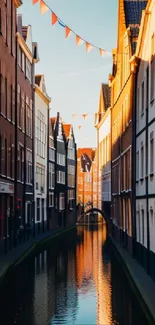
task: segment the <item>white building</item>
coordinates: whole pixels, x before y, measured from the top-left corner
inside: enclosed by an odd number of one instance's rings
[[[155,262],[155,180],[155,22],[155,0],[148,1],[146,9],[143,13],[142,17],[141,26],[136,54],[136,56],[139,60],[139,66],[137,78],[137,83],[136,87],[137,91],[136,96],[137,98],[136,103],[136,235],[137,247],[136,245],[137,256],[140,262],[145,268],[150,270],[150,274],[153,273],[153,258]]]
[[[95,126],[97,130],[97,162],[98,184],[98,208],[104,209],[110,217],[111,192],[111,135],[110,137],[111,131],[111,115],[110,102],[111,104],[110,89],[107,84],[101,84],[100,96],[98,112],[97,111],[96,117]]]
[[[51,100],[48,96],[46,92],[45,82],[44,79],[44,75],[36,75],[35,78],[35,159],[34,178],[36,186],[35,187],[35,222],[38,227],[37,231],[40,232],[44,231],[46,229],[47,221],[47,166],[48,154],[47,156],[48,148],[48,135],[49,113],[49,104]]]

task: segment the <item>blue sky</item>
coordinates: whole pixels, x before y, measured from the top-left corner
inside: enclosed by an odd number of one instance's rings
[[[36,73],[44,73],[47,91],[52,100],[51,107],[51,115],[55,116],[58,110],[61,114],[64,122],[68,122],[73,124],[76,141],[79,147],[95,147],[96,143],[96,132],[94,126],[94,114],[98,108],[100,84],[108,81],[108,76],[111,71],[111,57],[101,58],[98,51],[94,49],[90,52],[86,54],[85,44],[76,47],[74,34],[65,39],[65,29],[58,24],[51,26],[51,17],[49,12],[43,15],[40,14],[39,4],[32,5],[32,0],[23,0],[23,4],[19,12],[23,14],[23,25],[32,24],[32,40],[38,42],[40,62],[36,65]],[[110,52],[116,46],[117,26],[117,0],[45,0],[49,6],[70,28],[87,41]],[[83,113],[89,113],[88,118],[84,121],[81,115]],[[76,119],[71,117],[72,113],[77,113]],[[83,126],[79,132],[78,125]]]

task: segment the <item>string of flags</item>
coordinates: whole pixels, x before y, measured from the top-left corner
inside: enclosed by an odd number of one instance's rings
[[[76,46],[85,43],[86,48],[86,52],[91,52],[89,51],[95,48],[99,51],[101,57],[111,55],[111,53],[110,52],[96,46],[90,43],[84,39],[80,36],[63,22],[53,11],[46,3],[45,1],[41,0],[32,0],[32,4],[35,5],[36,3],[40,3],[40,13],[43,14],[44,14],[49,11],[51,12],[51,24],[54,25],[57,23],[62,27],[65,29],[65,38],[67,38],[72,34],[76,35],[75,36],[76,42]]]

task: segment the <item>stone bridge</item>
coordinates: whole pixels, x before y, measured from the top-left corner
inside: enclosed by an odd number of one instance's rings
[[[111,229],[111,220],[109,215],[109,218],[104,210],[101,210],[97,208],[91,208],[89,209],[79,216],[77,220],[77,224],[79,224],[81,219],[86,215],[89,213],[97,212],[101,214],[106,223],[106,224],[108,231]]]

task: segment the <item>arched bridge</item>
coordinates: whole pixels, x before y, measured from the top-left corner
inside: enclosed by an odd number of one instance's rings
[[[79,216],[77,220],[77,223],[79,223],[82,218],[83,217],[89,213],[97,212],[101,214],[106,222],[107,228],[109,225],[110,219],[107,215],[104,210],[101,210],[97,208],[91,208],[89,209]]]

